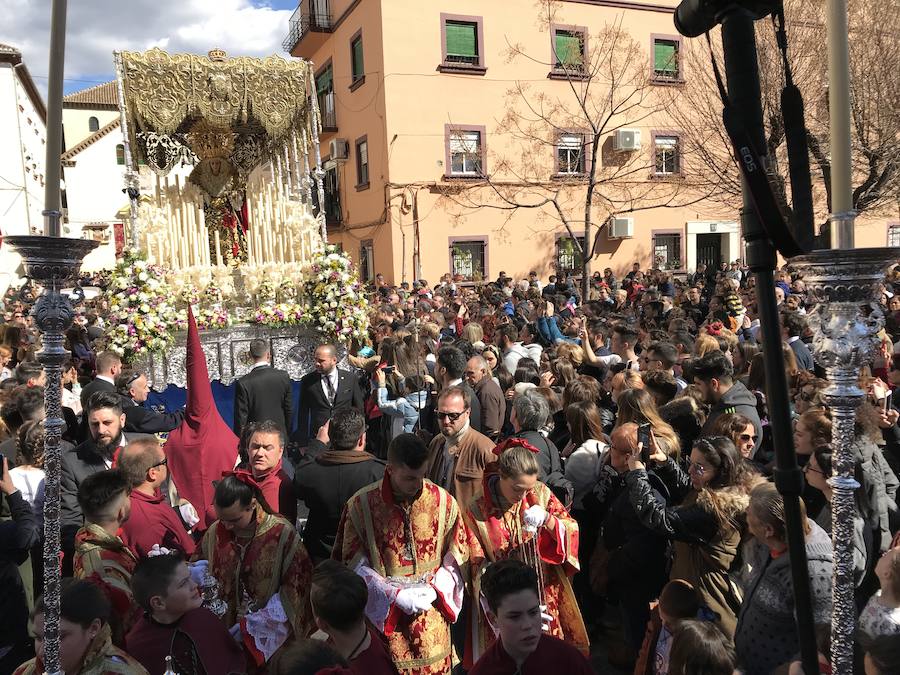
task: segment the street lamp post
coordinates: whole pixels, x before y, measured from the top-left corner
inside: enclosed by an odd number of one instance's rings
[[[47,111],[47,136],[45,166],[46,177],[44,211],[46,236],[6,236],[3,241],[22,256],[27,277],[44,288],[32,311],[42,336],[42,350],[35,355],[46,371],[45,400],[45,486],[43,563],[44,579],[44,671],[51,675],[61,675],[59,652],[60,584],[60,442],[64,423],[61,404],[61,382],[62,368],[70,353],[64,347],[65,331],[72,323],[75,311],[61,289],[78,279],[83,258],[98,245],[96,241],[60,238],[61,201],[62,102],[67,0],[53,0],[51,11],[51,35]]]

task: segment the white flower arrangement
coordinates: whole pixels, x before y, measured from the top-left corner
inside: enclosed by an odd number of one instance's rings
[[[353,340],[360,343],[366,339],[369,322],[365,294],[350,260],[335,247],[327,247],[325,251],[314,254],[304,272],[303,292],[304,306],[303,322],[319,328],[328,338],[348,346]]]
[[[111,293],[107,334],[107,346],[121,355],[126,362],[131,362],[146,353],[165,350],[172,342],[172,332],[183,326],[173,301],[174,296],[165,278],[166,270],[158,265],[150,265],[143,257],[127,252],[125,257],[112,272],[109,283]]]

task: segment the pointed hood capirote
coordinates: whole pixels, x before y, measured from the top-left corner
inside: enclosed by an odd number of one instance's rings
[[[188,318],[186,368],[187,378],[187,399],[184,420],[180,426],[169,434],[165,447],[168,466],[180,496],[190,501],[198,513],[200,521],[195,528],[203,532],[217,518],[213,507],[214,481],[219,480],[224,472],[234,469],[238,454],[238,438],[223,420],[214,402],[205,355],[201,346],[198,329],[192,311],[189,306]]]

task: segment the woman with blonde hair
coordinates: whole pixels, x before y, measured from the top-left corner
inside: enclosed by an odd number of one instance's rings
[[[484,332],[482,327],[478,322],[471,321],[463,327],[460,338],[467,341],[473,345],[480,342],[483,343],[484,337]]]
[[[616,422],[616,426],[631,422],[636,424],[649,423],[659,449],[667,455],[678,459],[680,452],[680,439],[672,427],[660,417],[657,407],[651,394],[643,389],[629,389],[620,394],[617,401],[618,411]]]
[[[480,597],[482,572],[493,562],[508,558],[518,558],[535,568],[541,581],[544,629],[548,634],[570,643],[587,655],[589,648],[589,641],[580,610],[574,595],[570,579],[579,570],[578,551],[578,524],[545,484],[538,481],[539,468],[536,449],[523,439],[512,438],[498,445],[494,451],[498,460],[485,467],[482,491],[463,509],[463,518],[472,535],[469,558],[474,598]],[[469,614],[472,624],[466,630],[465,666],[469,670],[496,638],[480,605],[476,600]]]
[[[694,343],[694,356],[698,358],[712,351],[719,350],[719,341],[714,337],[706,333],[700,333],[697,337]]]
[[[578,345],[571,343],[564,342],[558,344],[556,348],[557,359],[565,359],[571,362],[576,370],[581,367],[584,361],[584,349]]]

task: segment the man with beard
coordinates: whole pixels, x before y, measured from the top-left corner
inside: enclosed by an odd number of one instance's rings
[[[78,497],[80,484],[89,476],[112,467],[116,451],[127,444],[123,431],[125,420],[120,396],[114,392],[101,391],[92,395],[85,410],[90,438],[72,450],[61,453],[61,497],[60,509],[62,546],[64,554],[63,575],[71,575],[75,534],[83,523],[83,516]]]
[[[75,579],[86,579],[98,583],[110,600],[113,612],[118,620],[110,623],[123,632],[113,635],[113,642],[121,645],[121,639],[140,614],[134,604],[131,588],[131,575],[138,560],[117,534],[121,527],[128,519],[131,511],[129,482],[125,474],[118,470],[94,472],[79,485],[78,500],[85,518],[84,526],[80,528],[75,536],[74,575]]]

